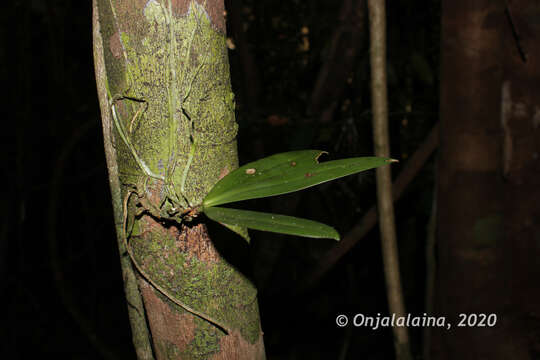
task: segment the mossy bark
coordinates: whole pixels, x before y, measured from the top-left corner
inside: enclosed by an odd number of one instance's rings
[[[127,204],[127,226],[130,244],[136,260],[146,274],[139,279],[157,359],[264,359],[264,348],[258,312],[256,290],[251,282],[217,252],[201,219],[166,218],[167,213],[196,208],[220,176],[237,167],[236,137],[237,127],[234,117],[234,96],[231,90],[228,60],[224,34],[223,1],[209,0],[203,3],[184,0],[98,0],[99,15],[107,80],[107,97],[119,123],[113,130],[123,199],[134,188],[138,196],[132,196]],[[158,291],[147,280],[147,276],[177,300],[206,316],[200,317],[184,310]],[[228,334],[204,318],[217,319],[232,331]],[[163,210],[164,217],[157,214],[146,207]],[[144,206],[137,200],[145,198]]]
[[[112,122],[107,91],[107,79],[103,54],[104,53],[98,14],[97,0],[93,0],[93,44],[96,82],[101,111],[104,140],[104,147],[108,171],[114,217],[114,221],[117,234],[117,242],[123,279],[129,319],[132,331],[132,340],[138,360],[154,360],[142,297],[138,289],[136,273],[132,266],[130,258],[125,256],[126,252],[123,229],[123,220],[122,197],[115,150],[112,137]]]

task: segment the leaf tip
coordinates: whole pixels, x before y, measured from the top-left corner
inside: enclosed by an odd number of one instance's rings
[[[336,241],[340,241],[341,239],[339,232],[334,228],[332,227],[328,227],[332,230],[331,231],[328,237],[330,239],[332,239]]]
[[[389,158],[391,159],[387,159],[386,162],[391,163],[398,163],[399,161],[400,160]]]

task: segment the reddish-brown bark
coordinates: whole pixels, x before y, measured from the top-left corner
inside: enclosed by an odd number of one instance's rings
[[[505,359],[509,357],[502,350],[504,330],[499,326],[493,328],[457,327],[460,313],[500,313],[504,303],[501,298],[501,289],[497,275],[503,263],[504,255],[501,251],[501,237],[499,224],[502,220],[503,203],[501,197],[503,185],[500,175],[500,92],[502,79],[501,56],[501,28],[504,24],[504,9],[499,2],[485,1],[450,0],[442,2],[441,75],[440,113],[441,120],[441,135],[437,177],[438,183],[438,255],[436,300],[435,309],[437,316],[446,316],[453,326],[452,330],[435,329],[433,333],[433,359]]]
[[[540,100],[538,96],[540,73],[539,53],[532,44],[540,34],[540,28],[532,19],[540,13],[540,8],[531,1],[503,2],[443,1],[442,13],[441,143],[438,168],[438,265],[435,316],[446,316],[453,326],[451,331],[437,329],[433,333],[432,359],[533,359],[538,353],[538,317],[533,315],[540,297],[536,279],[540,273],[538,265],[538,203],[540,199],[538,151],[540,142],[538,127]],[[481,314],[497,314],[497,324],[492,327],[457,327],[459,314]]]
[[[509,1],[507,16],[513,28],[507,27],[505,32],[505,58],[502,91],[503,96],[501,120],[503,146],[504,204],[504,225],[506,268],[501,284],[509,295],[509,306],[511,310],[506,315],[510,335],[507,340],[516,351],[515,359],[536,359],[540,353],[540,315],[538,311],[540,300],[540,287],[538,281],[540,274],[540,178],[540,51],[537,45],[540,36],[540,25],[537,20],[540,15],[540,7],[536,1],[529,0]]]

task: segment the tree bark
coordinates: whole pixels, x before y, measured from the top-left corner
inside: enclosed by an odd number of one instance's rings
[[[504,181],[503,190],[504,244],[502,250],[506,266],[499,276],[500,291],[510,295],[505,309],[511,309],[500,315],[504,316],[507,330],[505,335],[507,347],[514,349],[513,359],[534,359],[540,355],[540,317],[537,307],[540,302],[540,287],[537,282],[540,277],[540,268],[538,260],[540,256],[540,175],[540,50],[537,45],[540,35],[540,25],[535,19],[540,18],[540,8],[537,1],[531,0],[507,1],[506,12],[509,26],[504,27],[504,42],[507,53],[504,57],[501,96],[502,162]]]
[[[138,289],[136,274],[126,253],[122,230],[123,222],[121,190],[116,153],[113,143],[112,132],[112,121],[108,104],[107,90],[107,78],[103,54],[103,44],[99,21],[99,15],[96,0],[93,0],[93,41],[96,82],[100,104],[106,161],[108,170],[112,201],[115,227],[117,235],[117,242],[121,267],[129,319],[132,331],[132,339],[138,360],[152,360],[153,356],[142,298]]]
[[[193,214],[206,194],[220,177],[237,167],[236,133],[238,128],[234,118],[234,96],[231,90],[225,35],[224,5],[222,0],[208,0],[203,3],[184,0],[97,0],[106,75],[106,100],[101,102],[119,123],[112,126],[125,211],[122,230],[127,232],[136,262],[141,271],[139,282],[157,359],[265,359],[264,347],[258,312],[256,290],[247,277],[225,259],[223,254],[217,251],[201,216],[192,218],[171,216],[188,209]]]
[[[451,332],[435,330],[432,347],[432,359],[531,359],[537,357],[539,350],[536,305],[540,300],[537,279],[540,273],[536,262],[540,253],[538,245],[538,204],[540,198],[538,153],[540,149],[540,100],[538,93],[540,52],[534,44],[540,35],[540,29],[535,18],[539,16],[540,10],[536,2],[527,0],[498,2],[483,1],[474,3],[461,1],[443,1],[442,15],[441,146],[438,170],[439,197],[438,214],[438,269],[436,313],[446,317],[455,326],[459,314],[493,314],[497,316],[497,325],[486,327],[463,327]]]
[[[503,2],[455,0],[442,1],[441,72],[441,85],[440,106],[441,128],[440,150],[437,166],[438,201],[437,218],[438,260],[434,316],[445,316],[453,329],[433,329],[432,358],[437,359],[500,359],[517,358],[506,350],[507,339],[503,335],[501,318],[495,327],[457,327],[460,314],[501,314],[506,292],[501,288],[499,275],[503,267],[502,237],[503,215],[501,164],[500,127],[502,37],[500,28],[505,24]]]

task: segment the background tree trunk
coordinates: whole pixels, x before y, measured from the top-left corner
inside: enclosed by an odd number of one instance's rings
[[[507,354],[498,355],[504,342],[501,338],[496,337],[499,328],[456,327],[459,313],[500,313],[502,303],[496,270],[502,266],[501,240],[502,214],[502,179],[500,175],[500,133],[501,45],[500,26],[504,20],[503,8],[498,2],[484,1],[472,3],[461,1],[443,1],[442,16],[441,60],[442,64],[440,117],[441,123],[440,157],[438,163],[438,285],[435,308],[437,315],[446,317],[454,326],[453,331],[439,329],[434,332],[435,359],[477,359],[482,358],[497,359],[508,358]]]
[[[136,260],[147,275],[139,278],[139,285],[144,301],[157,359],[265,359],[264,348],[258,312],[256,290],[247,277],[228,261],[227,249],[216,250],[201,217],[180,225],[145,211],[140,217],[135,198],[148,200],[149,207],[174,209],[178,205],[195,209],[218,178],[237,167],[236,137],[237,127],[234,117],[234,96],[230,88],[229,69],[225,40],[225,26],[223,0],[207,1],[202,5],[192,1],[114,1],[98,0],[99,16],[107,81],[108,101],[113,104],[132,146],[131,150],[115,126],[114,133],[122,195],[127,207],[127,227]],[[148,282],[148,277],[179,301],[203,316],[196,316],[173,303]],[[164,181],[146,177],[135,158],[134,151],[156,177],[162,177]],[[228,334],[206,319],[215,319],[232,331]],[[137,191],[137,196],[127,197],[130,190]]]
[[[506,265],[503,276],[499,281],[502,293],[508,296],[509,310],[502,314],[506,324],[506,347],[513,349],[513,359],[534,359],[540,357],[540,315],[538,311],[540,300],[540,287],[537,282],[540,277],[539,257],[540,259],[540,137],[540,50],[537,45],[540,38],[540,25],[537,20],[540,16],[540,8],[537,1],[531,0],[507,1],[506,13],[508,22],[504,32],[505,51],[503,72],[501,116],[502,140],[502,161],[504,181],[502,199],[504,206],[504,256]]]
[[[515,358],[507,345],[502,316],[506,293],[499,277],[504,264],[503,211],[503,183],[501,173],[501,131],[500,122],[502,71],[502,30],[505,23],[503,2],[483,1],[477,2],[448,0],[442,2],[441,75],[440,115],[441,119],[441,134],[438,167],[437,215],[438,267],[435,312],[437,316],[445,316],[452,325],[452,329],[433,329],[433,359],[502,359]],[[460,314],[481,314],[497,314],[499,319],[495,327],[458,326]]]

